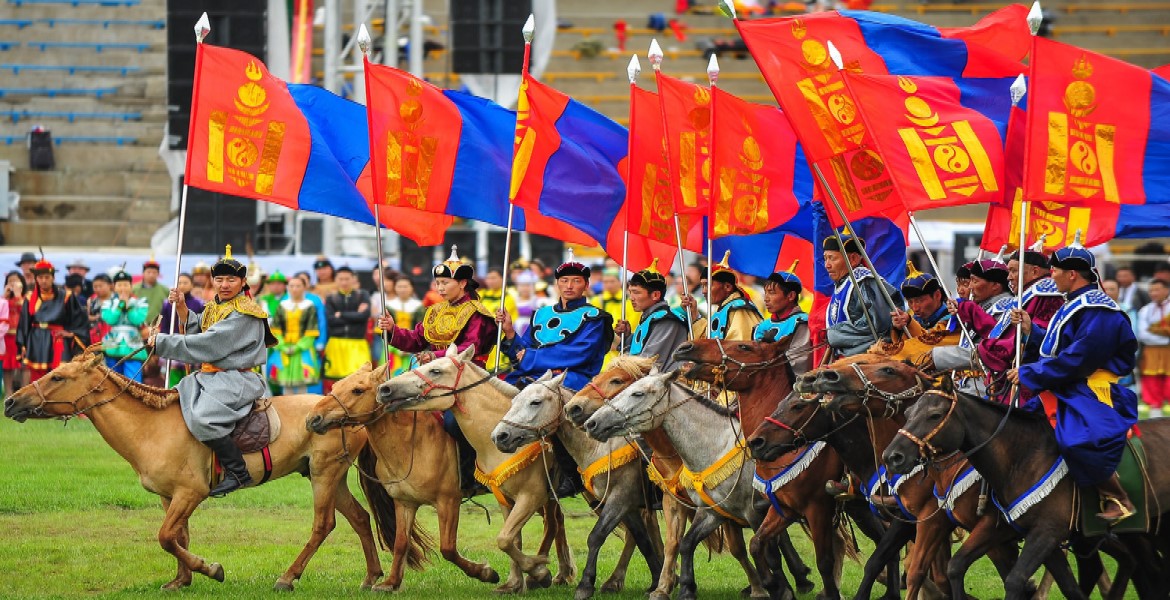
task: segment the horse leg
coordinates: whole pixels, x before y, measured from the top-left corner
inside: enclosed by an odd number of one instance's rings
[[[782,564],[774,564],[769,560],[775,549],[784,552],[783,544],[779,544],[781,537],[787,538],[787,529],[789,522],[773,509],[769,509],[765,518],[749,542],[749,553],[758,565],[768,564],[768,571],[761,573],[762,584],[774,598],[779,597],[784,590],[792,591],[783,572]],[[787,546],[791,547],[791,542],[789,538]]]
[[[1019,550],[1018,546],[1013,540],[988,548],[987,555],[1003,581],[1005,581],[1018,556]],[[1046,571],[1041,583],[1038,587],[1030,578],[1027,592],[1028,596],[1037,600],[1042,600],[1047,597],[1048,589],[1052,582],[1051,576]]]
[[[602,505],[600,514],[589,534],[587,539],[588,549],[586,564],[574,596],[576,600],[586,600],[593,596],[597,572],[597,559],[603,545],[612,531],[624,519],[626,508],[618,506],[616,502],[608,502]]]
[[[690,528],[683,537],[679,545],[680,559],[680,574],[678,584],[679,590],[677,596],[678,600],[694,600],[697,596],[697,588],[694,571],[694,554],[697,546],[720,526],[725,521],[711,510],[698,511]],[[745,566],[745,570],[750,570],[749,579],[752,585],[753,592],[759,588],[759,579],[750,563]]]
[[[906,568],[907,585],[906,594],[906,600],[916,600],[927,575],[927,566],[931,564],[933,558],[939,555],[943,541],[947,539],[953,529],[949,521],[937,518],[919,520],[916,525],[915,543],[909,552]]]
[[[460,516],[460,498],[456,496],[443,496],[438,499],[435,505],[439,523],[440,543],[440,552],[444,559],[456,566],[466,575],[482,582],[496,584],[501,580],[498,574],[488,563],[477,563],[469,560],[461,555],[457,549],[459,520]]]
[[[189,517],[206,496],[187,489],[180,489],[170,500],[163,522],[158,533],[158,540],[161,547],[176,558],[188,570],[202,574],[217,581],[222,582],[225,576],[223,567],[218,563],[208,563],[202,558],[188,551],[183,543],[187,537],[187,530]]]
[[[658,579],[658,586],[650,593],[650,600],[667,600],[677,580],[676,571],[679,547],[686,525],[689,509],[670,493],[666,493],[663,497],[663,511],[666,524],[666,533],[664,537],[663,566]]]
[[[182,561],[177,559],[177,570],[175,578],[162,587],[163,590],[176,590],[190,585],[192,581],[192,570]],[[183,548],[189,548],[189,536],[188,527],[185,523],[179,535],[179,545]],[[162,497],[162,505],[165,512],[169,511],[171,502],[169,498]]]
[[[1023,550],[1005,582],[1005,600],[1027,598],[1027,582],[1041,565],[1045,564],[1063,593],[1069,600],[1085,599],[1078,586],[1065,557],[1058,547],[1059,541],[1047,528],[1040,526],[1033,528],[1025,538]]]
[[[657,583],[657,579],[661,571],[663,559],[659,548],[656,544],[641,515],[632,515],[627,513],[623,521],[626,525],[629,534],[646,561],[652,577],[652,586]]]
[[[632,533],[625,527],[622,536],[623,542],[622,551],[611,575],[601,587],[602,593],[616,593],[623,590],[629,563],[632,558],[633,553],[638,549]]]
[[[864,575],[854,598],[861,600],[869,599],[872,587],[883,567],[887,570],[886,593],[883,598],[900,598],[898,554],[901,549],[913,536],[915,532],[915,525],[896,518],[880,539],[874,551],[866,562],[864,569]]]
[[[504,524],[496,538],[497,547],[513,560],[513,576],[518,572],[529,575],[537,582],[551,582],[551,574],[546,566],[549,560],[547,555],[528,556],[521,551],[522,543],[521,532],[524,525],[537,510],[538,504],[532,494],[524,493],[518,495],[513,505],[507,514]],[[521,579],[519,590],[510,577],[508,582],[496,590],[505,592],[524,591],[527,587]],[[556,526],[555,515],[545,512],[545,538],[549,537],[548,528]]]
[[[950,582],[952,600],[958,600],[966,597],[964,582],[965,575],[973,562],[985,554],[992,548],[1015,539],[1016,535],[1009,527],[996,527],[997,519],[985,517],[976,523],[969,533],[968,537],[950,559],[947,570],[947,577]],[[1004,577],[1005,585],[1010,576],[1010,571],[1008,575]]]
[[[551,511],[554,516],[557,527],[554,538],[558,562],[558,573],[553,579],[553,585],[568,585],[577,577],[577,567],[567,539],[563,509],[557,500],[551,498],[546,507],[546,512]]]
[[[356,499],[348,487],[346,479],[342,478],[338,483],[334,497],[335,507],[343,516],[357,535],[361,544],[366,565],[367,573],[361,585],[361,589],[370,589],[383,574],[377,547],[374,537],[369,514]]]
[[[394,509],[395,515],[395,536],[392,550],[393,558],[389,573],[384,580],[373,587],[373,591],[380,592],[394,592],[400,589],[403,579],[411,542],[411,535],[417,510],[418,504],[399,499],[395,503]]]
[[[274,585],[274,589],[280,591],[292,591],[295,582],[302,574],[311,558],[336,525],[335,506],[335,498],[338,481],[333,473],[322,473],[311,480],[313,493],[314,516],[311,534],[304,547],[290,566]]]
[[[749,554],[743,538],[743,529],[728,523],[729,528],[727,538],[729,552],[740,564],[748,578],[750,596],[754,598],[768,598],[768,591],[763,585],[759,569],[768,569],[767,562],[753,564],[752,558]],[[785,588],[790,590],[786,578],[782,580]]]
[[[803,594],[813,590],[814,582],[808,578],[813,570],[804,562],[803,558],[795,548],[790,538],[787,522],[780,531],[778,539],[779,549],[796,586],[796,590]]]
[[[846,542],[839,533],[835,519],[836,511],[835,500],[827,497],[818,500],[809,505],[804,514],[808,524],[813,546],[817,569],[822,581],[823,590],[816,597],[828,600],[840,600],[840,570],[843,560],[843,546]]]

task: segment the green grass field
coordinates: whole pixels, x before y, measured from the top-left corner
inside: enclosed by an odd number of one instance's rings
[[[156,534],[162,514],[158,498],[141,488],[132,469],[106,445],[88,422],[29,422],[21,425],[0,418],[0,446],[6,459],[0,482],[0,598],[101,596],[121,598],[159,595],[158,587],[173,577],[176,563],[157,545]],[[196,574],[193,586],[179,593],[186,597],[272,597],[271,586],[303,547],[311,525],[312,505],[307,481],[296,475],[220,499],[207,500],[191,519],[191,550],[209,560],[224,564],[227,580],[221,584]],[[365,571],[357,539],[340,516],[338,526],[314,558],[294,593],[301,598],[367,595],[358,588]],[[407,571],[400,598],[480,598],[489,596],[492,586],[471,581],[436,555],[425,572]],[[473,560],[488,560],[502,575],[507,573],[507,559],[495,549],[494,536],[502,519],[490,496],[479,498],[491,508],[492,520],[488,525],[483,510],[465,504],[459,548]],[[743,573],[729,556],[706,557],[705,551],[696,562],[701,598],[734,598],[745,584]],[[595,520],[582,501],[566,501],[570,541],[580,570],[584,566],[586,534]],[[980,561],[968,576],[968,590],[978,598],[1002,597],[1002,585],[988,562]],[[623,595],[597,597],[640,599],[650,581],[644,561],[635,556]],[[598,587],[608,577],[621,546],[612,538],[602,553]],[[860,564],[846,563],[842,590],[851,595],[861,574]],[[533,598],[570,598],[573,590],[564,587],[530,592]],[[810,564],[814,555],[804,533],[793,529],[794,539]],[[427,531],[436,532],[434,511],[424,507],[419,516]],[[529,548],[539,536],[538,518],[525,531]],[[351,471],[351,488],[363,500]],[[388,569],[390,554],[383,551],[383,567]]]

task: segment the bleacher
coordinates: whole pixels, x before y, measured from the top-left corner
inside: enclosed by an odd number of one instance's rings
[[[164,132],[166,115],[165,0],[0,0],[0,127],[0,160],[9,160],[16,169],[11,181],[21,196],[18,221],[2,224],[8,245],[54,244],[144,247],[155,230],[170,217],[170,179],[157,153]],[[38,124],[51,132],[57,168],[51,171],[28,171],[27,132]]]

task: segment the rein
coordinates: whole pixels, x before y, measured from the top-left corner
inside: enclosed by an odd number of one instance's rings
[[[932,462],[937,458],[941,451],[931,444],[931,440],[945,427],[953,414],[958,404],[957,396],[952,392],[950,397],[951,402],[947,412],[939,423],[927,434],[920,438],[904,428],[900,428],[897,432],[897,435],[901,435],[907,438],[918,447],[921,455],[927,462]]]
[[[859,415],[855,413],[848,419],[826,433],[815,438],[810,438],[804,433],[804,429],[811,423],[824,404],[820,402],[817,402],[813,411],[804,421],[800,426],[794,427],[775,418],[771,415],[764,417],[764,422],[771,424],[781,429],[792,433],[794,437],[793,442],[793,447],[802,447],[814,442],[823,441],[842,430],[858,418]]]
[[[84,394],[72,401],[50,400],[45,396],[40,386],[40,380],[33,381],[32,385],[40,401],[37,406],[33,407],[33,414],[38,417],[46,418],[51,416],[44,412],[43,407],[53,404],[68,404],[72,410],[70,414],[56,417],[67,422],[69,419],[84,415],[88,412],[98,407],[112,402],[126,392],[135,381],[127,377],[126,383],[112,396],[81,409],[77,409],[77,404],[95,393],[107,382],[114,371],[109,367],[105,367],[105,374],[99,382]],[[121,359],[113,366],[117,368],[133,355],[133,353]],[[152,348],[143,363],[154,353]]]
[[[422,367],[417,367],[409,371],[424,382],[425,386],[418,394],[408,400],[412,402],[420,402],[424,400],[454,396],[455,400],[455,406],[462,412],[466,413],[466,409],[462,405],[459,394],[484,384],[496,376],[488,371],[484,377],[464,387],[458,386],[468,363],[449,357],[456,366],[457,371],[453,384],[449,385],[438,383],[429,378],[421,372]],[[444,390],[443,393],[431,395],[434,390]]]
[[[858,377],[864,387],[861,395],[865,402],[876,397],[886,403],[887,408],[883,416],[891,417],[899,412],[904,401],[921,396],[928,388],[924,383],[924,379],[919,371],[915,370],[915,385],[900,392],[893,393],[882,390],[875,385],[865,374],[859,363],[851,363],[850,366]]]

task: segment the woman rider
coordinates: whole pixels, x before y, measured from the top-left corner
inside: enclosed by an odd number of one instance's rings
[[[461,351],[474,344],[476,353],[473,361],[482,367],[494,347],[498,328],[494,314],[481,304],[475,291],[478,286],[472,266],[461,261],[457,254],[457,248],[453,246],[450,258],[432,269],[436,291],[442,296],[443,300],[427,308],[422,320],[412,330],[398,327],[393,316],[385,311],[379,321],[379,326],[387,335],[387,344],[398,350],[415,354],[419,364],[424,364],[444,355],[452,342]],[[487,490],[475,484],[475,452],[458,427],[450,411],[444,411],[444,428],[458,443],[461,486],[466,496],[472,496]]]

